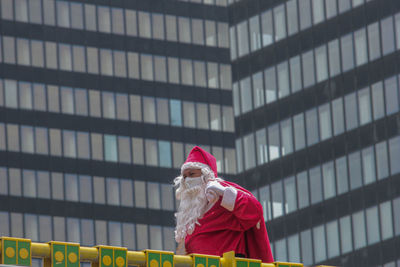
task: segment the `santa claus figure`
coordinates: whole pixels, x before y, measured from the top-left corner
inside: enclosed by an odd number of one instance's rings
[[[175,178],[176,196],[180,203],[178,211],[175,215],[177,222],[175,236],[178,245],[177,254],[188,254],[195,253],[222,256],[224,252],[235,251],[236,256],[259,259],[266,263],[273,262],[269,241],[263,216],[262,206],[250,192],[234,183],[227,182],[217,176],[216,159],[210,154],[196,145],[191,151],[187,159],[181,168],[181,175]]]

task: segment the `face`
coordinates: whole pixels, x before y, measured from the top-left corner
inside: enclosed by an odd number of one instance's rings
[[[189,169],[191,168],[184,170],[183,174],[183,178],[189,177],[190,178],[199,177],[203,174],[202,173],[200,169]]]

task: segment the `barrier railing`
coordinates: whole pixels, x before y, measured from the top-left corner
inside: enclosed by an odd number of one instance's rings
[[[33,242],[29,239],[6,237],[1,237],[0,248],[0,264],[26,266],[32,266],[32,258],[43,258],[43,267],[80,267],[80,262],[90,262],[92,267],[126,267],[130,266],[149,267],[304,267],[301,263],[278,262],[270,263],[262,263],[260,260],[235,257],[234,251],[224,253],[222,257],[201,254],[181,255],[176,255],[172,252],[166,251],[149,250],[139,251],[128,251],[126,248],[100,245],[93,247],[84,247],[77,243],[51,241],[47,243],[39,243]]]

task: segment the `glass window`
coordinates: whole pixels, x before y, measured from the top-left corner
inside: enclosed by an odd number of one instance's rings
[[[20,196],[22,195],[21,180],[21,169],[9,168],[9,194],[12,196]]]
[[[386,55],[394,51],[395,47],[395,39],[394,35],[395,31],[394,32],[393,18],[394,17],[390,16],[389,17],[382,20],[381,19],[381,24],[382,46],[383,55]]]
[[[301,240],[301,244],[302,260],[304,265],[311,265],[313,262],[313,258],[312,241],[311,230],[306,230],[300,233]]]
[[[166,24],[166,36],[168,41],[177,41],[177,27],[176,16],[168,15],[165,16]]]
[[[44,52],[43,43],[44,42],[40,41],[31,40],[31,46],[32,54],[31,52],[32,60],[32,66],[39,67],[44,67]],[[37,0],[33,0],[35,1]]]
[[[298,114],[293,117],[294,131],[295,151],[299,150],[305,147],[305,131],[304,118],[304,114],[302,113]]]
[[[254,141],[254,136],[253,134],[249,134],[249,135],[243,137],[244,156],[245,170],[247,170],[255,167],[255,160]]]
[[[218,72],[218,64],[209,62],[207,64],[207,73],[208,83],[208,87],[213,88],[217,88],[219,87],[219,83],[218,78],[219,77]],[[191,68],[191,67],[192,66],[188,67]]]
[[[94,198],[94,202],[100,204],[105,204],[106,195],[105,190],[105,179],[102,177],[98,177],[94,176],[93,179],[93,186]]]
[[[260,200],[259,200],[262,205],[263,209],[264,216],[265,221],[267,221],[272,218],[272,212],[271,208],[270,195],[269,186],[264,186],[259,189],[260,196]]]
[[[78,201],[79,199],[78,179],[77,175],[70,174],[66,174],[65,177],[64,182],[65,180],[65,194],[66,200],[71,201]]]
[[[335,196],[336,194],[335,172],[334,168],[334,164],[332,161],[322,165],[323,185],[324,199],[328,199]]]
[[[168,184],[161,184],[161,205],[163,210],[168,210],[173,211],[174,209],[174,196],[172,187]]]
[[[32,109],[32,90],[31,85],[30,83],[20,82],[18,83],[19,91],[19,100],[20,108],[25,109]]]
[[[133,207],[133,185],[131,180],[125,179],[119,179],[120,185],[121,194],[120,192],[121,201],[121,206],[132,207]]]
[[[310,0],[301,0],[303,1],[299,1],[300,22],[300,29],[303,30],[311,26],[311,5]]]
[[[395,232],[397,236],[400,232],[400,198],[397,198],[393,200],[393,213]]]
[[[141,78],[145,80],[152,80],[154,79],[153,68],[153,63],[152,56],[150,55],[141,54],[140,56],[141,68]]]
[[[72,2],[70,3],[71,13],[71,24],[72,28],[79,29],[83,29],[83,6],[81,3]]]
[[[337,1],[335,0],[325,0],[326,15],[327,19],[329,19],[337,15]]]
[[[50,176],[49,172],[45,171],[37,171],[37,184],[38,184],[37,188],[38,193],[38,197],[41,198],[49,199],[51,190],[50,189]]]
[[[35,172],[30,170],[23,170],[22,174],[23,196],[26,197],[32,197],[32,198],[37,196],[37,184],[35,174]]]
[[[229,44],[228,27],[228,23],[217,22],[218,40],[218,46],[221,47],[225,48],[229,48]],[[196,33],[197,35],[197,32]]]
[[[298,191],[297,189],[298,195],[298,199],[299,207],[300,209],[305,207],[309,205],[309,198],[308,179],[307,172],[305,171],[302,172],[297,174],[297,183]]]
[[[31,64],[30,59],[30,51],[29,40],[20,38],[17,38],[17,64],[29,66]]]
[[[336,220],[326,224],[327,242],[327,246],[328,258],[331,258],[336,256],[339,255],[339,234],[338,223]]]
[[[286,239],[282,239],[274,242],[274,247],[275,257],[278,258],[283,261],[287,261],[287,254],[286,243]]]
[[[112,32],[118,34],[124,34],[125,30],[124,27],[124,18],[123,9],[119,8],[113,8],[111,9],[112,21]]]
[[[320,128],[320,136],[321,140],[324,140],[329,138],[332,136],[331,121],[331,116],[330,107],[329,103],[323,105],[318,108]]]
[[[370,122],[371,120],[371,108],[370,97],[369,88],[365,88],[359,91],[358,92],[358,97],[360,121],[360,125],[362,125]]]
[[[280,123],[281,128],[281,132],[282,152],[282,156],[284,156],[293,152],[293,144],[292,127],[292,123],[290,118],[286,120],[285,120]]]
[[[236,28],[237,27],[233,26],[229,29],[230,47],[230,52],[231,60],[233,60],[237,58],[237,54],[236,39]]]
[[[255,16],[254,16],[249,19],[250,33],[250,43],[251,51],[253,51],[257,50],[261,48],[261,38],[260,27],[259,16],[257,15]]]
[[[278,97],[281,98],[286,96],[290,93],[289,76],[289,71],[288,62],[284,62],[277,65],[278,82],[279,88],[278,93]]]
[[[284,181],[284,186],[285,194],[284,192],[285,198],[285,213],[287,214],[296,210],[297,210],[297,197],[296,184],[294,176],[287,178]]]
[[[237,172],[242,172],[243,170],[243,151],[242,146],[241,139],[236,139],[235,143],[237,164]],[[265,217],[264,215],[265,220],[268,220]]]
[[[330,77],[333,77],[340,73],[341,69],[340,68],[341,65],[340,64],[339,49],[339,43],[337,39],[334,40],[328,43],[329,61],[329,65]]]
[[[15,40],[15,39],[16,38],[12,37],[3,36],[3,41],[2,45],[3,47],[3,51],[7,51],[7,53],[4,53],[4,63],[6,63],[15,64],[16,62]]]
[[[98,74],[99,72],[99,65],[98,50],[97,48],[89,47],[87,47],[87,53],[88,63],[87,61],[88,68],[88,72],[92,74]]]
[[[249,111],[253,108],[251,90],[251,81],[249,77],[240,81],[241,103],[241,107],[242,113],[248,112]]]
[[[100,59],[101,63],[100,68],[102,76],[103,75],[113,75],[113,59],[111,50],[105,49],[100,49]]]
[[[358,126],[358,124],[357,117],[358,119],[357,112],[357,104],[356,93],[352,93],[347,95],[346,95],[344,100],[345,104],[346,123],[346,127],[347,131],[351,130]]]
[[[222,106],[222,121],[223,131],[233,132],[234,130],[234,126],[233,111],[232,107],[228,106]]]
[[[319,129],[318,124],[317,109],[315,108],[311,110],[308,110],[306,113],[307,141],[307,145],[310,146],[318,142],[319,141],[318,130]]]
[[[143,139],[139,138],[132,138],[132,147],[133,163],[138,164],[144,164],[144,152],[143,143]]]
[[[190,43],[191,41],[190,21],[189,18],[182,17],[178,17],[179,33],[179,41],[185,43]]]
[[[276,124],[269,127],[268,128],[268,136],[269,154],[269,158],[271,161],[275,159],[280,157],[280,152],[281,148],[279,136],[279,126],[280,125]]]
[[[101,134],[91,133],[91,151],[92,159],[97,160],[103,160],[103,141],[102,136]]]
[[[81,175],[79,177],[79,201],[82,202],[88,203],[92,203],[93,194],[92,191],[92,178],[91,176]]]
[[[76,89],[74,90],[75,106],[76,114],[81,115],[87,116],[88,114],[87,95],[87,90],[83,89]]]
[[[100,117],[101,115],[101,107],[100,103],[101,103],[100,97],[100,93],[99,91],[89,90],[89,100],[90,116],[95,117]]]
[[[278,6],[273,9],[274,16],[275,36],[275,41],[278,41],[285,38],[286,36],[286,25],[285,8],[284,4]]]
[[[3,19],[12,20],[13,20],[14,12],[13,0],[2,0],[1,3],[1,16]]]
[[[209,105],[210,111],[210,126],[211,130],[220,130],[221,128],[221,120],[220,122],[221,116],[220,105],[211,104]]]
[[[51,216],[39,215],[39,241],[44,242],[48,242],[48,241],[53,239],[52,235],[52,231],[48,231],[51,229],[52,229],[52,223]]]
[[[216,25],[215,21],[206,20],[205,23],[205,29],[206,45],[209,46],[216,46],[217,39],[216,30]]]
[[[387,145],[386,141],[382,141],[384,142],[377,143],[375,146],[376,160],[377,171],[378,179],[382,179],[387,177],[389,172],[388,167],[388,162]]]
[[[353,68],[354,68],[354,60],[353,41],[353,37],[351,33],[341,37],[341,46],[342,62],[342,66],[343,72],[347,71]]]
[[[347,216],[340,218],[339,223],[340,223],[340,227],[341,247],[341,253],[343,254],[351,251],[352,249],[352,240],[353,240],[352,236],[350,216]]]
[[[89,134],[85,132],[77,132],[77,146],[78,158],[89,159],[90,157],[90,149]]]
[[[64,198],[64,189],[63,174],[61,173],[57,173],[53,172],[52,174],[51,172],[51,185],[52,199],[63,200]]]
[[[268,162],[268,149],[267,142],[266,131],[265,129],[261,129],[256,132],[256,145],[257,161],[258,165],[264,164],[264,163]]]
[[[373,147],[369,147],[362,150],[362,158],[363,170],[364,184],[368,184],[376,181],[375,172],[375,160]]]
[[[365,212],[361,211],[352,215],[353,228],[354,248],[357,249],[365,246],[366,244],[366,233],[365,224],[364,213]]]
[[[276,218],[282,216],[284,211],[284,205],[283,194],[282,181],[277,181],[279,182],[276,182],[271,185],[272,199],[272,204],[273,218]]]
[[[136,11],[134,10],[125,9],[125,18],[126,30],[126,34],[129,36],[137,36],[137,20]]]
[[[110,245],[115,246],[121,246],[122,244],[122,234],[121,223],[119,222],[108,222],[108,237]]]
[[[180,79],[179,72],[180,74],[179,67],[179,62],[177,58],[172,58],[168,57],[168,78],[169,82],[174,83],[179,83]]]
[[[167,82],[167,73],[166,62],[166,58],[162,56],[154,56],[155,80],[158,81],[163,82]]]
[[[53,225],[54,239],[57,240],[66,240],[66,231],[65,218],[63,217],[54,216],[53,219]]]
[[[145,182],[141,181],[134,181],[134,186],[135,194],[134,192],[135,200],[135,206],[141,208],[146,208],[146,186]]]
[[[272,19],[272,12],[271,10],[267,10],[261,14],[261,21],[262,33],[262,37],[263,45],[264,47],[272,43],[274,40],[273,24]],[[240,36],[238,31],[238,37],[240,40],[241,34]],[[239,32],[239,28],[238,26],[238,30]]]
[[[119,179],[113,178],[106,178],[106,182],[107,198],[107,204],[110,205],[120,205],[120,198],[119,200],[120,192]]]
[[[355,32],[354,33],[355,43],[355,47],[356,65],[359,66],[366,63],[368,58],[367,46],[366,39],[366,30],[367,29],[363,28]]]
[[[188,102],[184,101],[183,104],[183,108],[184,114],[183,112],[184,120],[184,126],[193,128],[196,127],[195,124],[196,123],[195,116],[195,110],[194,103],[192,102]]]
[[[14,124],[8,124],[6,125],[7,129],[7,149],[8,151],[19,152],[20,150],[19,132],[19,128],[18,125]]]
[[[141,97],[139,96],[133,95],[129,95],[129,99],[130,103],[129,108],[130,106],[130,117],[132,121],[142,121],[142,116],[141,101]]]
[[[105,221],[96,220],[95,223],[95,230],[96,240],[96,244],[107,244],[107,225]]]
[[[171,125],[174,126],[182,126],[182,112],[181,101],[179,100],[170,99],[169,103],[170,105],[170,111]]]
[[[6,140],[5,127],[4,123],[0,123],[0,150],[6,150]]]
[[[80,226],[82,235],[81,237],[81,241],[82,245],[89,246],[91,246],[95,244],[94,239],[94,225],[93,220],[89,219],[80,219],[81,226],[80,224]]]
[[[195,74],[194,81],[195,79],[194,84],[197,86],[205,87],[207,86],[206,81],[206,75],[205,62],[199,61],[194,61],[194,76]]]
[[[33,98],[34,96],[33,102],[33,106],[35,110],[45,111],[46,109],[46,93],[45,88],[43,84],[33,84]]]
[[[294,57],[293,56],[290,60],[290,69],[291,85],[292,93],[293,93],[300,90],[302,87],[301,74],[300,57],[298,56]]]
[[[136,53],[128,52],[128,74],[129,78],[138,79],[139,77],[140,72],[139,67],[139,60],[138,53]]]
[[[155,209],[160,209],[161,205],[160,204],[160,188],[158,183],[156,183],[148,182],[147,185],[148,204],[148,208]]]
[[[314,251],[315,262],[320,262],[326,259],[326,245],[325,230],[324,225],[319,225],[321,226],[314,227],[313,230]]]
[[[200,45],[204,45],[204,31],[203,20],[199,19],[192,19],[191,22],[192,31],[193,35],[193,43],[196,44]]]
[[[116,114],[118,119],[124,120],[128,120],[129,118],[129,110],[128,95],[124,94],[118,94],[120,93],[116,94],[116,105],[117,111],[116,109],[117,114]]]
[[[117,140],[115,135],[104,135],[104,146],[105,160],[107,161],[111,161],[115,162],[118,161],[118,153]]]
[[[380,214],[381,232],[382,240],[385,240],[389,238],[393,237],[393,223],[391,202],[390,201],[386,201],[386,202],[380,204]]]
[[[74,100],[73,89],[68,87],[61,87],[61,107],[62,113],[70,114],[74,114]]]
[[[56,129],[50,129],[50,154],[56,156],[61,156],[62,151],[61,142],[61,134],[60,130]]]
[[[254,103],[255,107],[258,107],[264,105],[264,94],[263,79],[262,72],[255,73],[257,74],[252,75],[253,89],[253,95]]]
[[[249,53],[249,44],[248,29],[248,25],[247,20],[242,22],[237,25],[238,43],[238,56],[240,57],[244,55]]]
[[[324,19],[324,0],[314,0],[313,2],[312,0],[313,17],[313,21],[314,25],[319,23],[323,21]]]
[[[344,133],[344,117],[343,104],[343,100],[342,98],[338,98],[333,101],[332,100],[333,120],[333,129],[334,135],[337,135],[342,133],[343,131]]]
[[[22,152],[27,153],[34,153],[34,138],[33,127],[23,126],[21,126],[21,143]]]
[[[56,1],[57,13],[57,26],[69,28],[70,26],[70,15],[69,2],[65,1]]]
[[[171,147],[171,143],[167,141],[159,141],[158,143],[159,161],[159,166],[164,167],[172,167],[172,162]]]
[[[131,145],[130,146],[130,141],[129,137],[118,136],[118,156],[119,162],[127,163],[131,163],[131,153],[130,149]]]
[[[297,234],[293,235],[288,237],[288,250],[289,256],[288,260],[291,262],[300,262],[300,254],[299,239],[299,235]]]
[[[147,139],[146,139],[145,142],[145,148],[146,154],[145,152],[146,160],[146,165],[153,166],[157,166],[158,164],[157,142],[158,141]]]
[[[303,77],[303,84],[304,88],[306,88],[314,84],[315,84],[315,78],[314,59],[313,50],[310,51],[303,54],[302,53],[302,57]]]
[[[172,149],[173,157],[174,167],[176,168],[180,168],[183,161],[184,161],[183,154],[183,144],[181,143],[176,142],[172,142]]]
[[[125,52],[119,51],[113,51],[114,69],[115,76],[120,77],[126,77],[127,75],[126,60],[125,56],[126,58]]]
[[[277,100],[277,89],[276,74],[274,66],[264,71],[265,79],[265,83],[264,81],[265,87],[265,89],[266,103],[270,103]]]
[[[347,192],[349,187],[348,183],[348,179],[347,164],[346,157],[343,157],[336,159],[336,172],[337,182],[338,194],[341,194]]]
[[[197,103],[196,106],[196,111],[197,127],[201,129],[209,129],[209,121],[208,108],[207,104]]]
[[[376,120],[383,117],[385,114],[384,96],[383,93],[383,83],[381,82],[377,82],[371,86],[372,92],[373,110],[374,120]]]
[[[394,137],[389,140],[389,149],[390,159],[391,175],[393,175],[400,172],[400,164],[397,163],[400,161],[400,137]]]
[[[11,233],[13,237],[18,237],[22,238],[23,236],[23,218],[21,213],[11,213],[10,219]]]
[[[368,35],[369,55],[369,60],[371,61],[376,59],[380,57],[381,56],[381,52],[380,49],[381,49],[380,45],[379,26],[377,21],[376,23],[375,23],[368,25]]]
[[[380,241],[379,221],[379,218],[378,209],[376,206],[369,208],[366,211],[367,232],[368,241],[368,245],[370,245],[376,243]]]
[[[73,47],[72,45],[73,61],[73,70],[76,71],[81,72],[85,72],[86,70],[86,69],[85,50],[83,46],[78,46],[74,45]]]
[[[311,204],[314,204],[322,201],[322,193],[323,193],[321,177],[321,171],[320,166],[319,166],[312,168],[309,172],[310,182],[311,202]]]
[[[385,90],[386,114],[389,115],[396,113],[399,109],[399,102],[397,86],[397,77],[394,77],[384,80]]]
[[[141,224],[137,224],[136,226],[137,240],[137,249],[140,250],[146,249],[149,248],[148,233],[148,225]]]
[[[297,4],[297,0],[291,0],[286,2],[287,15],[288,27],[288,34],[289,36],[293,34],[298,32],[298,21]]]
[[[72,131],[63,130],[63,148],[64,156],[66,157],[70,157],[75,158],[76,156],[76,140],[75,133],[76,132]]]
[[[88,30],[92,31],[96,31],[97,30],[96,17],[97,19],[96,11],[96,7],[95,5],[85,4],[85,28]]]
[[[100,32],[110,33],[111,31],[111,19],[110,8],[105,6],[97,6],[97,12],[98,24],[98,28]]]
[[[351,153],[348,158],[349,162],[348,164],[349,168],[350,186],[351,189],[355,189],[361,187],[362,185],[362,181],[361,164],[360,153],[358,150],[357,152]]]
[[[180,61],[181,69],[182,77],[181,75],[181,80],[182,84],[189,85],[193,85],[193,69],[192,62],[191,60],[187,60],[181,59]]]
[[[317,82],[323,81],[327,79],[328,77],[328,68],[327,55],[326,46],[324,45],[319,47],[315,49],[316,59],[316,68]]]
[[[102,98],[103,116],[104,118],[115,119],[116,114],[115,105],[115,97],[114,93],[104,92],[102,92]]]
[[[144,117],[144,121],[150,123],[156,123],[156,113],[155,98],[151,97],[143,97],[143,106],[144,110],[143,113]]]

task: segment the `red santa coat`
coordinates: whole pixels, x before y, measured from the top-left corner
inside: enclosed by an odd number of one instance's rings
[[[196,225],[194,232],[185,238],[185,246],[187,254],[195,253],[222,256],[223,253],[233,251],[237,254],[242,254],[249,258],[259,259],[266,263],[273,262],[273,259],[263,215],[262,206],[258,201],[250,192],[239,186],[230,182],[223,181],[219,183],[228,188],[225,191],[223,196],[209,209],[199,221],[200,225]]]

